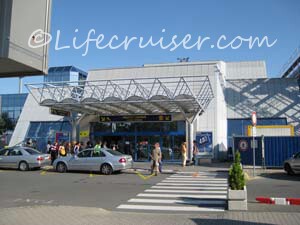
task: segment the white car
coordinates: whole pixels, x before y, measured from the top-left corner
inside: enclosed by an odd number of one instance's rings
[[[289,159],[284,162],[284,170],[290,175],[297,174],[295,173],[300,173],[300,152],[299,152],[295,154]]]
[[[16,147],[11,147],[3,149],[0,150],[0,167],[7,168],[11,168],[18,169],[22,171],[26,171],[31,169],[34,168],[40,168],[47,165],[50,165],[51,159],[50,161],[50,156],[51,155],[42,153],[34,149],[28,147],[14,146]]]
[[[72,156],[60,157],[53,162],[53,167],[56,171],[61,173],[73,170],[84,171],[100,171],[102,174],[109,175],[116,171],[119,171],[132,168],[133,164],[132,156],[123,154],[117,151],[105,148],[103,148],[99,151],[95,151],[94,149],[87,149],[81,152],[76,156]]]

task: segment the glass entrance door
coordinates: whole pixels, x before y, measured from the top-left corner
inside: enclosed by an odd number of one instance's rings
[[[137,144],[136,153],[136,160],[139,161],[148,161],[152,158],[150,156],[156,142],[160,143],[160,137],[159,135],[155,135],[153,136],[137,136],[137,141],[136,146]]]

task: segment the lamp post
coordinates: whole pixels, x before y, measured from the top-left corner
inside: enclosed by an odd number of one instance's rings
[[[255,154],[256,156],[255,151],[255,139],[256,131],[257,117],[256,112],[252,112],[252,118],[251,116],[252,122],[252,134],[253,140],[252,140],[253,156],[253,177],[255,177]]]

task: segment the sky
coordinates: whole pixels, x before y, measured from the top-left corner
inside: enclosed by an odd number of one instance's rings
[[[140,66],[151,63],[176,62],[178,57],[189,57],[191,61],[221,60],[229,61],[266,60],[268,77],[278,77],[282,66],[286,63],[293,52],[300,44],[300,31],[299,27],[300,15],[300,0],[294,0],[204,0],[188,0],[184,1],[174,0],[153,0],[149,1],[133,0],[77,0],[53,0],[52,6],[51,27],[52,42],[50,43],[49,58],[49,67],[58,66],[72,65],[87,71],[91,69],[100,68],[132,66]],[[206,42],[204,42],[200,49],[194,48],[186,49],[181,45],[173,51],[162,49],[158,46],[148,46],[144,48],[139,48],[138,42],[131,42],[127,50],[123,48],[113,49],[108,48],[102,49],[97,49],[95,42],[90,42],[89,49],[86,56],[82,56],[85,52],[85,46],[79,49],[72,47],[74,37],[78,46],[86,41],[90,29],[95,29],[95,35],[91,35],[91,39],[104,34],[102,46],[108,43],[114,35],[118,35],[119,41],[112,42],[115,46],[123,41],[125,37],[142,37],[147,41],[151,35],[154,41],[163,38],[165,45],[171,42],[173,36],[177,34],[179,43],[187,34],[192,35],[188,47],[197,41],[198,36],[211,38]],[[230,46],[224,49],[212,48],[223,34],[228,39],[223,42],[223,46],[229,44],[235,37],[239,36],[246,40],[251,36],[261,38],[267,36],[270,43],[277,40],[273,47],[267,47],[266,44],[249,49],[248,42],[244,41],[240,48],[233,50]],[[18,89],[18,79],[14,78],[0,79],[0,93],[16,93]],[[58,50],[54,48],[58,30],[60,30],[59,47],[69,45],[71,48]],[[42,77],[29,77],[23,79],[23,83],[33,83],[43,81]]]

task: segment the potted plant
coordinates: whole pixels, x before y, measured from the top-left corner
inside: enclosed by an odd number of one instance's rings
[[[235,157],[234,162],[231,166],[231,167],[229,171],[229,175],[228,202],[228,210],[247,210],[247,191],[245,183],[245,179],[243,169],[241,163],[240,153],[238,151],[235,153]]]

